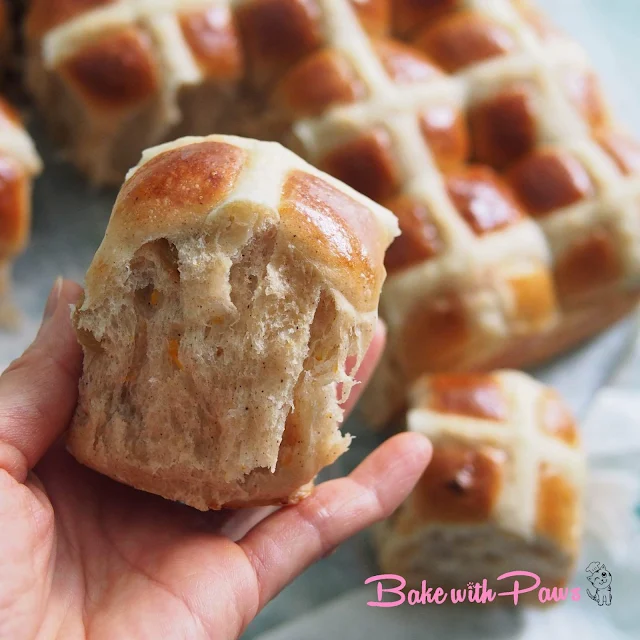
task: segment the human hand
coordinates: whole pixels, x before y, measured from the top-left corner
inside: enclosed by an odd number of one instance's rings
[[[124,486],[77,463],[66,451],[61,438],[75,409],[82,356],[69,319],[69,304],[76,301],[82,289],[74,283],[57,281],[47,303],[44,322],[32,346],[0,376],[0,639],[94,638],[98,640],[120,638],[213,638],[225,640],[238,637],[263,606],[309,565],[360,530],[391,513],[407,495],[425,468],[430,454],[429,443],[420,435],[404,434],[389,439],[348,477],[320,484],[311,496],[294,507],[203,513]],[[364,381],[370,376],[385,339],[379,331],[358,375]],[[352,408],[359,385],[347,404]]]

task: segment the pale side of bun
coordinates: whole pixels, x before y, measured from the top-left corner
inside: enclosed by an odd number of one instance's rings
[[[85,297],[72,316],[85,355],[79,402],[67,445],[77,460],[120,481],[203,510],[296,501],[308,493],[317,473],[347,449],[351,437],[340,434],[341,404],[354,383],[346,368],[346,358],[362,359],[376,325],[378,299],[385,273],[383,263],[385,250],[398,230],[391,213],[314,168],[277,144],[224,136],[185,139],[147,151],[141,164],[130,172],[118,198],[104,239],[87,273]]]

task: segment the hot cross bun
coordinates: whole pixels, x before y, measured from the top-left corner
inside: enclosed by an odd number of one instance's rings
[[[224,136],[188,138],[147,151],[140,165],[131,171],[118,197],[104,239],[87,273],[85,295],[73,316],[85,356],[79,403],[70,434],[69,449],[80,461],[120,481],[203,510],[297,501],[306,494],[315,475],[347,449],[351,437],[340,433],[341,405],[354,383],[345,361],[361,362],[376,325],[378,298],[384,278],[383,253],[397,232],[396,219],[385,209],[317,170],[277,144]]]
[[[468,582],[487,582],[497,594],[512,589],[513,581],[496,579],[503,574],[515,570],[537,573],[544,588],[565,586],[577,558],[582,529],[581,504],[585,479],[585,458],[580,446],[576,424],[567,406],[555,391],[516,371],[502,371],[476,374],[443,374],[421,377],[412,388],[407,427],[432,439],[433,459],[410,497],[379,531],[379,560],[384,573],[403,575],[409,584],[420,586],[422,579],[431,585],[464,590]],[[520,578],[523,589],[533,581]]]

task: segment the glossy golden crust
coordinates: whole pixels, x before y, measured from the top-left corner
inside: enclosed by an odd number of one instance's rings
[[[520,271],[512,275],[506,280],[513,294],[513,318],[515,322],[524,325],[525,329],[535,331],[547,329],[557,318],[558,300],[552,275],[542,262],[534,262],[524,265]]]
[[[447,190],[460,215],[464,218],[477,235],[481,235],[503,229],[518,222],[522,218],[523,214],[517,202],[509,190],[492,170],[486,167],[471,166],[451,174],[447,178]]]
[[[364,135],[335,148],[321,160],[319,167],[326,171],[375,201],[382,202],[395,195],[400,185],[396,162],[394,161],[391,138],[385,129],[381,127],[375,129]]]
[[[392,40],[380,38],[372,41],[374,50],[390,78],[397,84],[402,85],[430,82],[443,76],[439,68],[423,54],[414,48]]]
[[[345,370],[348,359],[361,362],[376,326],[378,298],[384,277],[383,253],[397,231],[391,213],[311,166],[278,144],[227,136],[184,139],[149,150],[127,179],[116,202],[105,237],[87,273],[85,295],[73,318],[85,355],[79,402],[67,447],[81,462],[125,483],[204,510],[294,502],[305,496],[315,475],[347,449],[350,439],[339,432],[343,388],[345,397],[354,381]]]
[[[463,300],[455,294],[443,295],[416,301],[404,324],[395,357],[407,381],[414,380],[422,374],[443,371],[469,371],[488,370],[499,367],[522,368],[542,364],[555,355],[575,347],[628,314],[637,306],[637,294],[633,291],[621,295],[615,292],[595,298],[595,304],[582,304],[582,298],[592,292],[598,292],[598,284],[604,276],[597,265],[586,269],[584,280],[580,277],[574,301],[563,311],[562,320],[558,322],[555,290],[547,271],[539,272],[540,286],[538,290],[535,274],[530,288],[521,295],[531,295],[532,301],[518,304],[520,318],[530,324],[530,330],[503,340],[485,332],[474,323]],[[393,406],[394,412],[402,408],[402,399]],[[374,422],[377,417],[372,415],[368,418]],[[595,279],[589,281],[590,273]]]
[[[125,183],[119,194],[110,223],[109,232],[128,244],[138,242],[143,238],[161,233],[161,229],[179,232],[181,227],[187,228],[200,222],[231,191],[246,160],[246,152],[241,148],[222,142],[204,142],[187,145],[158,155],[141,166]]]
[[[559,293],[565,299],[571,299],[593,293],[619,280],[622,269],[615,241],[607,230],[596,228],[585,237],[578,240],[573,244],[560,256],[555,268],[555,276]]]
[[[551,436],[561,440],[570,446],[578,446],[579,442],[578,432],[578,428],[575,420],[559,393],[550,387],[542,395],[539,402],[539,417],[541,428],[543,431]]]
[[[576,158],[565,151],[542,148],[533,152],[518,162],[509,172],[508,180],[518,198],[530,215],[539,217],[572,205],[595,195],[595,188],[587,171]]]
[[[209,78],[228,81],[241,79],[244,74],[244,56],[237,27],[229,7],[221,6],[213,6],[203,11],[186,13],[181,15],[179,19],[181,28],[185,38],[199,64]]]
[[[470,130],[473,143],[473,154],[476,161],[488,164],[498,169],[503,169],[533,149],[537,141],[536,118],[532,88],[525,85],[517,85],[502,90],[497,94],[479,102],[470,110]]]
[[[156,93],[158,86],[158,72],[152,56],[149,39],[137,29],[132,28],[106,35],[96,43],[87,46],[65,62],[61,70],[62,75],[80,96],[95,109],[103,111],[128,109],[136,107],[148,100]]]
[[[437,256],[443,250],[443,241],[427,205],[415,199],[402,195],[387,201],[383,203],[397,216],[401,232],[401,236],[396,240],[387,251],[385,258],[385,266],[389,274],[424,262]]]
[[[384,254],[387,244],[378,227],[371,219],[371,213],[367,208],[325,181],[302,171],[294,171],[287,177],[282,190],[282,199],[279,207],[283,228],[294,243],[306,248],[304,253],[312,259],[316,259],[332,272],[337,280],[347,273],[359,280],[363,290],[370,293],[365,303],[370,307],[375,306],[385,275],[383,264]]]
[[[440,522],[463,524],[483,522],[489,518],[495,506],[495,502],[504,481],[503,477],[505,456],[503,452],[488,446],[477,448],[445,440],[436,444],[430,464],[417,485],[412,497],[416,520],[415,524],[416,528],[425,523]]]
[[[556,545],[576,548],[579,542],[580,533],[577,516],[581,508],[578,495],[574,487],[561,476],[552,472],[543,463],[539,472],[539,483],[537,509],[536,533],[545,539],[553,541]]]
[[[458,373],[425,375],[418,379],[411,388],[411,410],[424,411],[437,416],[455,416],[505,424],[511,428],[522,428],[513,422],[515,416],[513,407],[522,401],[528,408],[525,418],[534,422],[538,431],[573,448],[579,448],[579,433],[576,421],[561,395],[555,389],[533,382],[525,374],[503,371],[493,371],[485,373]],[[513,397],[517,389],[530,396],[532,401]],[[470,430],[473,436],[473,426]]]
[[[238,6],[237,17],[250,64],[253,81],[262,86],[274,81],[298,61],[321,46],[322,38],[319,23],[320,10],[313,0],[256,0]]]
[[[561,322],[555,322],[546,326],[544,330],[524,336],[514,336],[509,340],[500,344],[498,348],[487,357],[482,358],[480,362],[470,363],[471,368],[484,370],[502,366],[514,368],[524,368],[543,364],[551,358],[583,343],[592,336],[602,331],[633,311],[637,306],[639,300],[635,291],[622,294],[615,292],[597,299],[594,305],[575,305],[574,308],[569,307],[563,314]],[[455,362],[451,366],[455,368]]]
[[[368,33],[374,36],[381,36],[386,34],[390,31],[391,5],[394,0],[350,0],[352,7],[364,28]]]
[[[463,11],[443,18],[425,29],[415,40],[415,45],[448,72],[456,72],[467,66],[509,53],[515,49],[515,40],[509,31],[497,23],[476,13]]]
[[[410,381],[424,371],[481,369],[505,366],[524,366],[547,358],[618,318],[638,294],[637,281],[629,276],[639,266],[629,247],[634,244],[629,200],[619,206],[614,222],[596,223],[612,206],[605,190],[613,188],[614,199],[628,187],[634,194],[638,186],[629,180],[625,186],[613,176],[613,166],[625,177],[637,175],[637,146],[630,137],[611,129],[611,120],[596,78],[587,63],[562,62],[554,72],[509,70],[509,61],[528,56],[530,46],[520,39],[523,19],[543,46],[563,48],[567,40],[526,2],[513,3],[519,15],[501,22],[498,13],[484,12],[478,7],[454,2],[407,2],[400,2],[395,27],[441,69],[468,84],[466,114],[449,102],[449,122],[458,121],[442,138],[446,154],[426,134],[424,121],[419,122],[432,159],[442,172],[449,200],[478,241],[468,242],[458,222],[454,225],[441,203],[441,194],[404,199],[421,205],[421,215],[411,217],[405,204],[400,222],[408,234],[390,254],[390,275],[382,307],[390,325],[390,371]],[[456,252],[459,265],[471,256],[473,274],[452,286],[446,277],[458,280],[458,273],[449,261]],[[435,252],[428,242],[436,230],[443,241]],[[420,228],[426,210],[436,223]],[[621,298],[615,309],[603,310],[617,295]],[[413,16],[398,28],[400,13]],[[395,194],[389,203],[402,202],[403,195]],[[379,424],[379,406],[370,417]],[[533,232],[532,220],[539,221],[537,231]],[[443,272],[438,278],[436,265],[442,265]],[[555,130],[554,119],[563,123]],[[434,209],[431,197],[440,203]]]
[[[405,37],[415,32],[426,25],[434,23],[459,7],[459,0],[395,0],[393,15],[395,31]]]
[[[426,408],[440,413],[479,418],[500,422],[506,421],[508,414],[508,405],[498,381],[488,374],[440,374],[431,377],[428,381],[429,393],[425,399],[427,404],[420,404],[417,408]]]
[[[356,102],[366,96],[366,88],[356,74],[350,61],[340,52],[329,49],[323,49],[307,57],[287,72],[276,87],[274,99],[277,103],[297,117],[315,116],[320,114],[330,107]]]
[[[440,170],[444,172],[449,172],[460,166],[468,159],[470,151],[470,143],[464,114],[453,105],[443,104],[436,104],[419,111],[419,123],[422,134]]]
[[[403,326],[398,348],[397,358],[407,380],[414,380],[425,372],[456,370],[456,363],[463,361],[465,354],[474,347],[474,343],[478,338],[464,301],[457,293],[446,292],[439,295],[431,296],[423,300],[418,300],[409,312]]]

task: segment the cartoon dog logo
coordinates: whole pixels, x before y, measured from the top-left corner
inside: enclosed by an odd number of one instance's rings
[[[596,589],[594,594],[587,588],[587,595],[601,606],[604,604],[610,607],[612,600],[611,586],[612,578],[611,574],[607,569],[605,565],[595,561],[589,564],[585,571],[588,573],[587,578]]]

